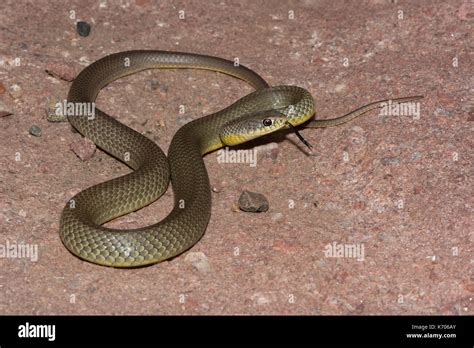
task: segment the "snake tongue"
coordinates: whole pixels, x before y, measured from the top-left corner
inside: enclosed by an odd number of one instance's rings
[[[304,138],[298,131],[291,123],[287,121],[286,124],[294,131],[297,136],[303,143],[304,144],[308,147],[308,148],[311,153],[312,145],[308,142],[304,139]]]

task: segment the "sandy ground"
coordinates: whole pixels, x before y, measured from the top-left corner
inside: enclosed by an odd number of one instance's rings
[[[296,2],[212,1],[72,1],[68,6],[44,0],[30,2],[3,0],[0,5],[0,109],[13,113],[1,118],[0,157],[0,314],[474,314],[473,239],[473,173],[472,24],[474,12],[470,1],[300,1]],[[215,152],[204,157],[214,191],[212,217],[204,237],[188,252],[172,260],[149,267],[123,270],[96,266],[76,258],[63,247],[58,234],[60,213],[71,196],[89,186],[129,172],[128,168],[98,149],[88,161],[81,161],[70,148],[83,140],[67,123],[47,123],[46,114],[47,97],[65,99],[70,83],[45,72],[46,68],[70,78],[92,62],[108,54],[131,49],[179,50],[236,59],[261,74],[272,85],[293,84],[307,88],[314,96],[318,108],[317,119],[338,116],[364,104],[384,98],[423,94],[418,115],[382,115],[377,112],[336,128],[301,130],[316,151],[309,157],[294,134],[274,134],[242,148],[273,143],[272,149],[260,151],[257,165],[220,163]],[[244,83],[217,73],[184,70],[144,72],[112,83],[99,94],[98,106],[154,140],[166,151],[174,133],[186,121],[217,111],[252,91]],[[172,209],[172,189],[159,202],[108,224],[120,228],[143,226],[159,221]],[[265,194],[271,208],[265,213],[244,213],[235,208],[243,189]],[[81,19],[93,26],[89,37],[79,37],[74,26]],[[333,247],[355,247],[359,255],[344,254],[331,256],[325,252]],[[42,134],[39,138],[28,133],[32,125],[40,126]],[[13,251],[28,247],[29,255],[15,255]]]

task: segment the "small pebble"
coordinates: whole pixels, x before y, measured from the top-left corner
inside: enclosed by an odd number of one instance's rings
[[[49,63],[46,67],[45,71],[52,76],[58,79],[64,80],[69,82],[73,81],[77,74],[75,69],[73,66],[63,63]]]
[[[22,90],[20,86],[18,84],[14,84],[10,86],[9,90],[10,94],[14,99],[18,99],[21,95],[22,94],[21,90]]]
[[[242,193],[239,199],[239,207],[242,211],[249,212],[265,212],[269,209],[269,205],[268,201],[265,196],[259,193],[250,192],[245,190]]]
[[[85,161],[91,158],[95,152],[96,148],[96,146],[92,141],[87,138],[83,138],[79,140],[70,144],[70,149],[83,161]]]
[[[32,125],[30,129],[29,128],[29,133],[34,136],[39,137],[41,137],[42,133],[42,131],[40,127],[36,125]]]
[[[203,273],[207,273],[210,271],[210,267],[207,256],[202,252],[190,252],[186,255],[185,260],[186,262],[190,262],[199,272]]]
[[[45,109],[48,122],[62,122],[67,121],[67,117],[63,114],[62,109],[57,106],[62,105],[63,101],[61,98],[57,97],[47,97],[46,103],[46,107]]]
[[[13,111],[9,108],[1,101],[0,102],[0,117],[5,117],[13,114]]]
[[[78,34],[83,37],[87,37],[90,33],[91,27],[87,22],[83,21],[79,21],[76,25]]]

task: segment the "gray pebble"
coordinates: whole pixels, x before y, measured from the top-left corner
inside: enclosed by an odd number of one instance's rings
[[[39,137],[42,135],[42,131],[40,127],[36,125],[32,125],[30,129],[29,128],[29,133],[34,136]]]
[[[250,192],[245,190],[242,193],[239,199],[239,207],[242,211],[249,212],[264,212],[269,209],[269,205],[268,201],[265,196],[259,193]]]
[[[86,37],[90,34],[91,28],[91,27],[87,22],[83,21],[79,21],[76,25],[78,34],[81,36]]]

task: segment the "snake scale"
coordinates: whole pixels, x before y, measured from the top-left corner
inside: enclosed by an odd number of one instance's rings
[[[146,137],[116,120],[96,107],[93,118],[80,114],[68,114],[67,118],[74,128],[101,148],[133,169],[131,173],[91,187],[77,194],[68,202],[63,210],[60,223],[60,237],[67,249],[80,258],[97,264],[116,267],[135,267],[151,264],[177,256],[193,246],[204,235],[211,213],[211,193],[208,175],[202,156],[226,145],[234,145],[285,128],[292,128],[309,120],[315,113],[313,98],[309,92],[302,88],[294,86],[284,86],[270,87],[258,74],[243,66],[221,58],[189,53],[144,50],[115,53],[98,60],[84,69],[72,83],[68,96],[68,103],[93,103],[102,88],[114,80],[146,69],[185,68],[212,70],[230,75],[249,83],[256,90],[219,112],[191,121],[180,128],[173,137],[167,157],[157,145]],[[170,214],[160,222],[146,227],[128,230],[115,230],[101,226],[107,221],[144,207],[159,198],[167,189],[170,179],[174,193],[174,207]],[[313,120],[307,123],[307,127],[323,127],[340,124],[380,106],[378,101],[341,117],[329,120]],[[397,102],[413,100],[420,97],[408,97],[391,100]]]

